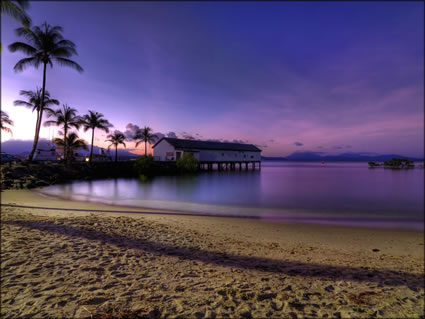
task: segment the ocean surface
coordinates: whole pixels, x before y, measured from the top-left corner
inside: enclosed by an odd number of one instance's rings
[[[145,181],[124,178],[92,181],[76,181],[69,184],[49,186],[40,190],[41,194],[76,200],[98,202],[116,205],[143,207],[211,215],[251,217],[273,221],[369,227],[424,230],[424,168],[397,170],[379,168],[369,169],[366,162],[328,162],[324,164],[308,162],[263,162],[261,171],[223,171],[205,172],[192,176],[164,176]]]

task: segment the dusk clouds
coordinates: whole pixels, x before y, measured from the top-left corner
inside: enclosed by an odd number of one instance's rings
[[[81,74],[60,68],[48,69],[47,85],[52,96],[73,106],[83,113],[90,109],[100,111],[130,139],[138,129],[146,125],[165,136],[209,140],[236,141],[261,145],[266,156],[284,156],[306,146],[328,152],[347,150],[359,152],[400,153],[413,156],[423,156],[424,134],[424,30],[424,4],[420,2],[234,2],[179,3],[118,2],[31,2],[30,14],[36,24],[46,21],[64,26],[64,34],[77,44],[78,61],[86,70]],[[15,122],[18,137],[31,139],[33,120],[29,111],[12,107],[21,89],[31,89],[40,86],[41,70],[27,70],[19,74],[12,72],[19,55],[2,50],[2,76],[9,80],[2,82],[2,110],[6,110]],[[2,42],[8,44],[16,40],[13,30],[18,26],[7,18],[2,20]],[[75,26],[74,15],[79,15],[79,26]],[[44,127],[42,133],[46,138],[49,133]],[[17,127],[26,127],[21,133]]]

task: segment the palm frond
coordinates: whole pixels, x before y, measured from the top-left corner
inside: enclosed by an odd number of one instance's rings
[[[11,134],[12,134],[12,130],[8,127],[5,125],[9,125],[13,126],[14,123],[13,122],[9,117],[9,116],[6,112],[2,111],[0,111],[0,130],[7,132]]]
[[[24,58],[18,61],[14,67],[14,70],[17,72],[23,71],[26,67],[31,66],[33,66],[37,68],[40,64],[40,61],[37,59],[33,57],[29,57],[31,58]]]
[[[78,55],[78,54],[75,48],[69,47],[58,47],[50,51],[50,55],[53,57],[62,57],[67,58],[72,56],[73,55]]]
[[[9,0],[1,0],[0,5],[1,13],[5,13],[24,25],[30,25],[31,21],[30,17],[26,14],[25,10],[28,6],[28,1],[17,0],[17,4],[16,4]]]
[[[81,73],[84,71],[82,67],[77,63],[69,59],[60,57],[55,57],[55,60],[61,65],[70,67],[76,70]]]
[[[43,125],[46,127],[53,126],[57,124],[57,121],[53,120],[47,120],[49,121],[45,121]]]
[[[51,105],[58,105],[61,103],[58,100],[54,99],[48,99],[46,100],[45,98],[44,107],[46,110],[46,106]],[[46,98],[46,93],[45,96]]]
[[[78,55],[75,44],[72,41],[64,39],[62,34],[63,28],[59,26],[52,26],[44,22],[41,26],[35,26],[31,28],[25,27],[16,28],[17,35],[24,38],[26,42],[16,42],[9,45],[9,49],[12,53],[18,51],[24,53],[27,57],[19,61],[15,66],[15,71],[21,71],[28,66],[33,66],[37,68],[40,64],[47,64],[53,67],[53,62],[55,62],[62,66],[71,67],[79,72],[83,72],[83,68],[76,62],[70,59],[71,56]],[[2,4],[5,0],[1,0]]]
[[[22,42],[15,42],[11,44],[8,47],[11,52],[17,52],[15,51],[22,52],[27,55],[32,55],[36,53],[37,51],[38,50],[29,44]]]
[[[34,105],[28,102],[21,100],[15,100],[13,103],[14,106],[24,106],[29,108],[33,108],[34,106]]]
[[[63,39],[63,40],[58,41],[57,45],[61,47],[63,47],[74,48],[74,50],[76,46],[74,42],[70,40]]]

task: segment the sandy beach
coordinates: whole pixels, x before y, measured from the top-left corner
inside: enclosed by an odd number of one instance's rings
[[[1,206],[1,314],[5,317],[44,317],[109,318],[113,316],[202,318],[240,317],[245,318],[297,318],[302,317],[335,318],[345,317],[424,318],[424,232],[415,231],[353,228],[294,224],[279,224],[265,221],[208,217],[129,213],[140,209],[123,208],[91,203],[74,202],[44,198],[34,192],[22,190],[8,190],[1,193],[1,205],[18,205],[51,208],[55,210]],[[101,210],[122,210],[128,213],[108,213]]]

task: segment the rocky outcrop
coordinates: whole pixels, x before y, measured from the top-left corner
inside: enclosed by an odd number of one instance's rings
[[[135,162],[101,163],[95,163],[91,164],[85,163],[74,163],[70,168],[60,163],[42,162],[35,162],[31,163],[23,162],[9,162],[1,165],[0,173],[1,181],[1,189],[27,189],[51,185],[65,182],[73,180],[78,180],[97,179],[113,177],[126,177],[135,176],[133,168]]]

